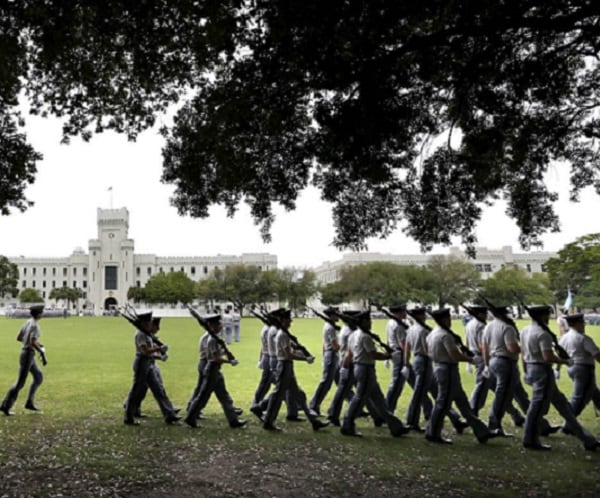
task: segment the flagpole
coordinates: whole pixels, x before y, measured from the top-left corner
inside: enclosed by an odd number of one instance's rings
[[[113,207],[113,187],[111,186],[107,189],[110,194],[109,198],[110,200],[110,208],[112,211]]]

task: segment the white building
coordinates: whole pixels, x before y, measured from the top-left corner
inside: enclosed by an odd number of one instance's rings
[[[89,250],[87,254],[80,248],[76,249],[71,256],[63,258],[41,258],[9,257],[9,260],[18,266],[19,274],[19,292],[26,288],[32,288],[38,290],[49,306],[49,295],[52,289],[59,287],[70,287],[82,290],[84,297],[76,305],[77,309],[85,306],[96,314],[126,302],[128,289],[134,286],[144,287],[153,274],[162,272],[166,273],[182,271],[192,280],[198,281],[208,277],[215,268],[224,269],[227,265],[238,264],[254,265],[264,270],[277,268],[277,257],[271,254],[261,253],[250,253],[239,256],[220,255],[212,256],[164,257],[147,254],[134,254],[134,240],[128,238],[129,214],[127,208],[115,209],[97,209],[97,238],[89,240]]]
[[[448,255],[462,258],[466,261],[471,261],[484,280],[500,269],[506,266],[518,266],[530,273],[546,272],[545,263],[549,258],[556,257],[556,253],[548,252],[513,253],[511,246],[505,246],[500,249],[489,249],[482,247],[476,248],[476,259],[469,259],[460,248],[451,247]],[[341,278],[341,269],[373,262],[388,262],[405,265],[425,266],[434,254],[403,255],[399,254],[359,252],[344,254],[341,260],[330,262],[325,262],[319,266],[315,270],[318,281],[323,284],[334,282]]]

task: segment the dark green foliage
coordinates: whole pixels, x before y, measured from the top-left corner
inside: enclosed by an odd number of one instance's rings
[[[0,6],[0,42],[4,58],[0,64],[0,114],[8,118],[1,131],[0,144],[7,166],[0,172],[0,207],[27,207],[21,186],[32,182],[38,157],[17,132],[15,108],[19,91],[25,90],[33,112],[64,117],[64,140],[76,134],[87,140],[94,133],[111,128],[133,139],[172,104],[186,98],[171,127],[165,127],[163,181],[176,187],[172,202],[180,213],[205,218],[212,203],[224,204],[231,215],[244,200],[267,241],[273,218],[273,202],[293,210],[300,191],[310,183],[320,188],[323,199],[332,203],[336,246],[362,250],[369,236],[384,237],[399,225],[426,250],[457,235],[470,250],[476,242],[473,229],[485,204],[503,198],[521,231],[521,246],[539,245],[542,233],[559,229],[553,205],[557,195],[547,189],[543,178],[551,161],[563,160],[571,164],[572,198],[587,184],[600,191],[597,140],[600,136],[598,112],[600,3],[592,0],[460,1],[425,0],[418,2],[375,0],[369,2],[164,0],[88,2],[81,0],[22,1]],[[12,143],[18,153],[7,154]]]
[[[9,295],[13,297],[16,297],[18,293],[18,282],[19,274],[17,265],[9,261],[9,259],[4,256],[0,256],[0,298]]]

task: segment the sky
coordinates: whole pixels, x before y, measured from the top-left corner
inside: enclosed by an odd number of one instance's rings
[[[127,208],[129,212],[129,237],[134,240],[136,253],[163,256],[189,256],[236,255],[251,252],[266,252],[277,255],[279,267],[308,268],[339,259],[345,252],[332,247],[333,229],[330,205],[320,200],[318,190],[309,187],[301,196],[294,212],[288,212],[276,206],[276,219],[272,228],[272,243],[265,244],[244,203],[234,218],[227,218],[224,209],[218,206],[211,209],[210,218],[198,219],[179,215],[169,201],[175,187],[160,183],[163,140],[154,129],[142,133],[134,143],[112,132],[95,135],[88,144],[75,137],[69,145],[61,145],[61,123],[57,119],[26,116],[28,140],[45,158],[39,162],[36,182],[26,190],[26,197],[36,204],[23,213],[15,211],[9,216],[0,216],[0,254],[10,257],[67,257],[78,247],[88,252],[88,241],[97,237],[97,208]],[[544,251],[556,251],[579,236],[600,231],[600,217],[595,217],[599,205],[597,195],[589,188],[582,192],[581,203],[568,202],[568,167],[553,165],[548,172],[547,183],[560,195],[555,207],[561,220],[561,233],[544,235]],[[504,212],[504,205],[500,203],[485,210],[483,218],[477,225],[478,246],[496,249],[506,245],[512,245],[514,252],[525,252],[518,245],[518,231],[514,223]],[[399,229],[385,240],[373,239],[368,241],[368,251],[395,254],[420,254],[419,244],[406,237]],[[448,247],[436,246],[431,253],[448,253]]]

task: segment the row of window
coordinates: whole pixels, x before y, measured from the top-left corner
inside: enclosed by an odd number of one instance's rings
[[[475,264],[476,271],[490,273],[494,270],[492,270],[492,265],[490,264]],[[532,268],[531,264],[526,264],[525,267],[526,271],[530,273],[532,272]],[[541,263],[541,272],[546,272],[547,270],[545,265]],[[501,266],[503,269],[505,266],[503,263]],[[514,266],[516,267],[520,266],[515,264]]]
[[[47,298],[46,291],[43,291],[42,294],[42,298],[45,299]],[[87,293],[85,292],[83,292],[82,297],[82,299],[87,299]]]
[[[68,268],[63,266],[62,271],[62,276],[68,276]],[[48,272],[48,268],[44,267],[42,269],[42,276],[46,276]],[[31,271],[31,275],[34,276],[36,275],[37,268],[32,266]],[[87,268],[83,266],[82,271],[82,275],[87,277]],[[57,268],[53,267],[51,271],[52,276],[56,276]],[[27,276],[27,268],[23,266],[22,271],[23,276]],[[72,270],[73,276],[77,276],[77,269],[75,266]]]
[[[87,288],[87,281],[83,279],[81,287],[83,288]],[[56,282],[57,281],[52,281],[51,284],[51,288],[54,288],[53,289],[57,287]],[[27,288],[27,284],[25,280],[23,280],[22,283],[22,287],[23,289]],[[31,282],[31,288],[36,288],[36,281],[34,280],[32,281]],[[47,283],[44,279],[42,282],[42,288],[47,288]],[[77,281],[73,281],[73,288],[78,288]],[[67,281],[62,281],[62,286],[60,287],[67,287]]]
[[[168,272],[172,273],[178,271],[185,273],[185,269],[182,265],[178,270],[175,270],[175,267],[170,267]],[[202,266],[202,273],[206,276],[209,272],[209,266]],[[196,267],[193,265],[190,269],[190,275],[196,275]],[[146,270],[147,275],[150,276],[152,275],[152,267],[147,267]],[[136,266],[136,276],[141,276],[141,268]],[[162,274],[164,270],[163,267],[159,267],[158,272]],[[259,270],[262,270],[262,266],[258,266]],[[268,266],[264,269],[269,270]]]

